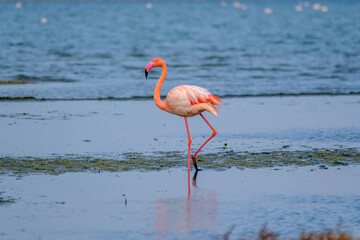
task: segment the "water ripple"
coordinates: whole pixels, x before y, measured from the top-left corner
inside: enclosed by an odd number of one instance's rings
[[[176,84],[195,84],[209,89],[215,94],[222,96],[242,96],[296,94],[348,94],[360,91],[360,48],[359,41],[360,37],[358,15],[360,5],[355,2],[329,2],[328,6],[331,11],[324,13],[307,8],[295,14],[294,4],[289,2],[273,2],[271,7],[273,14],[264,14],[265,2],[257,1],[248,3],[246,11],[227,6],[221,8],[217,2],[157,2],[150,11],[143,3],[127,2],[61,2],[23,3],[21,9],[14,8],[14,2],[3,2],[0,18],[0,66],[0,80],[9,82],[17,81],[48,84],[27,84],[20,87],[10,84],[0,86],[0,97],[17,99],[25,97],[32,97],[38,99],[82,99],[147,97],[152,95],[156,80],[160,75],[160,70],[154,69],[148,81],[144,80],[143,67],[155,57],[162,57],[168,63],[168,76],[163,87],[164,93]],[[44,17],[48,18],[46,24],[39,21]]]

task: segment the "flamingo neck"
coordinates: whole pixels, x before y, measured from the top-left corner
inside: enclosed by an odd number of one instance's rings
[[[161,109],[165,111],[169,112],[170,110],[166,102],[166,100],[164,101],[161,100],[160,96],[161,88],[166,76],[167,72],[167,67],[165,63],[164,63],[161,65],[162,69],[162,73],[156,85],[154,92],[154,99],[156,106],[157,106]]]

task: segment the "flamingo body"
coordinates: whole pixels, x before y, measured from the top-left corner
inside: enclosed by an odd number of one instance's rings
[[[217,102],[223,102],[219,98],[213,95],[207,90],[203,88],[193,85],[180,85],[170,90],[166,97],[166,102],[170,110],[170,113],[180,116],[185,117],[191,117],[199,114],[204,111],[208,111],[216,117],[217,115],[218,108],[214,105],[218,106]]]
[[[151,68],[156,67],[162,67],[162,73],[156,85],[154,92],[154,99],[155,103],[160,109],[179,116],[184,117],[186,125],[188,138],[188,172],[190,172],[190,162],[191,140],[187,117],[191,117],[196,115],[200,115],[212,130],[213,134],[202,144],[192,157],[194,168],[195,166],[196,172],[198,169],[196,161],[196,156],[198,153],[207,142],[216,135],[216,131],[205,118],[202,114],[202,112],[207,111],[216,116],[218,111],[218,102],[222,103],[218,96],[212,95],[207,89],[193,85],[180,85],[170,90],[166,97],[165,101],[161,101],[160,94],[161,88],[166,76],[167,71],[167,67],[163,59],[159,58],[154,58],[145,68],[145,74],[146,78]]]

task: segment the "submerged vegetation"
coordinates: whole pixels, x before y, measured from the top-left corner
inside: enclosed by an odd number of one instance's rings
[[[15,199],[14,199],[10,197],[3,197],[3,193],[5,192],[0,192],[0,206],[3,205],[7,205],[11,204],[15,202]]]
[[[57,156],[49,158],[38,158],[26,157],[22,158],[6,157],[0,158],[0,174],[14,173],[15,174],[37,173],[54,174],[59,174],[67,172],[77,172],[90,171],[94,172],[105,171],[128,171],[132,170],[149,171],[153,171],[186,166],[186,156],[181,152],[158,152],[147,155],[140,153],[127,153],[120,155],[119,159],[98,158],[87,156]],[[317,166],[321,169],[327,169],[328,166],[337,166],[360,163],[360,153],[355,150],[314,150],[310,151],[278,151],[253,153],[249,152],[238,152],[228,151],[216,153],[211,153],[202,155],[197,158],[199,167],[203,169],[225,170],[234,167],[242,169],[247,168],[275,167],[290,166]]]
[[[356,238],[343,231],[339,228],[335,231],[330,230],[326,230],[321,232],[309,232],[311,233],[302,232],[299,238],[295,238],[294,240],[296,239],[303,240],[360,240],[360,238]],[[260,231],[258,235],[258,240],[276,240],[280,238],[282,236],[278,236],[275,232],[270,231],[264,226]],[[215,240],[231,240],[230,235],[234,228],[235,227],[231,227],[222,237],[218,238],[213,239]],[[240,240],[244,240],[244,238],[234,238]]]

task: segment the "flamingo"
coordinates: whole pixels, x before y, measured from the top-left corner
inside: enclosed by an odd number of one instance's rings
[[[161,88],[167,73],[167,67],[164,60],[160,58],[154,58],[145,68],[145,75],[146,79],[151,68],[156,67],[161,67],[162,71],[161,75],[156,85],[154,92],[154,99],[156,106],[165,111],[179,116],[184,117],[187,131],[188,141],[188,172],[190,172],[190,164],[191,138],[187,118],[192,117],[196,115],[200,115],[214,133],[202,144],[192,157],[193,164],[197,172],[199,170],[197,166],[196,157],[199,152],[204,146],[208,142],[218,133],[205,118],[201,112],[207,111],[217,117],[218,107],[220,108],[218,102],[222,103],[218,96],[214,96],[207,90],[201,87],[193,85],[182,85],[172,88],[167,95],[165,101],[161,101],[160,94]]]

